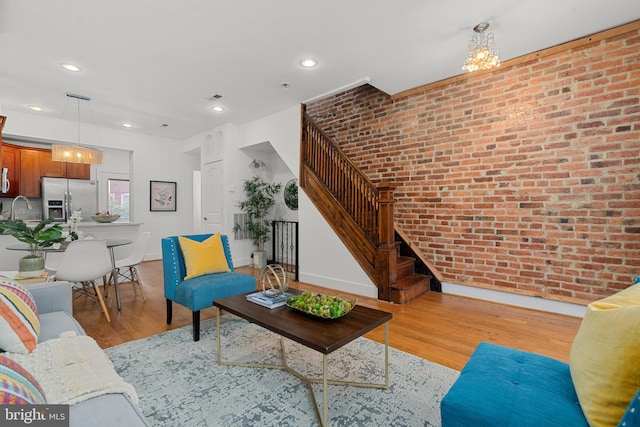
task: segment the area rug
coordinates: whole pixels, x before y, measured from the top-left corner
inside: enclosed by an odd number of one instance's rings
[[[107,353],[119,374],[136,388],[142,411],[152,426],[214,426],[218,427],[247,426],[319,426],[307,384],[284,370],[216,365],[216,322],[212,319],[201,323],[201,341],[193,343],[191,326],[167,332],[107,349]],[[440,426],[440,401],[459,375],[457,371],[395,349],[389,348],[389,390],[337,385],[328,385],[328,413],[330,426]],[[222,360],[246,363],[264,363],[277,364],[281,363],[280,340],[277,335],[230,314],[221,317]],[[329,378],[351,381],[384,383],[384,345],[365,338],[359,338],[329,355]],[[320,377],[322,370],[322,354],[285,339],[288,366],[309,377]],[[317,402],[322,403],[322,385],[313,385]]]

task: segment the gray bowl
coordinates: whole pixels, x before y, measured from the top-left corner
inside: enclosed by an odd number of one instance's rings
[[[91,217],[95,222],[102,223],[110,223],[116,221],[121,216],[118,214],[113,214],[111,215],[92,215]]]

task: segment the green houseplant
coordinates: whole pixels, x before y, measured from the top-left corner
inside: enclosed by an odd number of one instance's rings
[[[257,175],[252,178],[244,181],[243,187],[246,199],[238,203],[238,207],[249,216],[249,220],[246,224],[246,228],[251,234],[253,238],[253,244],[257,249],[253,255],[255,267],[262,268],[266,265],[266,253],[264,250],[264,244],[269,240],[269,236],[271,221],[267,219],[276,203],[275,196],[281,192],[282,183],[268,183]],[[236,224],[232,230],[236,231],[240,230],[240,225]]]
[[[57,224],[50,226],[54,219],[50,218],[40,222],[33,227],[30,227],[21,220],[8,220],[0,221],[0,233],[7,235],[11,235],[21,242],[26,243],[29,247],[29,254],[19,260],[19,270],[20,274],[26,277],[33,276],[38,276],[44,272],[44,258],[41,253],[42,249],[50,247],[56,243],[61,243],[66,239],[62,235],[62,229],[61,225]]]

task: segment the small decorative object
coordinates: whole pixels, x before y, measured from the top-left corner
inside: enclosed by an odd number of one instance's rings
[[[258,281],[262,289],[262,293],[266,296],[270,297],[274,297],[285,293],[288,288],[288,279],[285,270],[278,264],[272,264],[264,267],[261,272]]]
[[[177,186],[176,182],[156,181],[150,181],[150,211],[176,211],[176,196]]]
[[[109,212],[97,212],[96,214],[91,216],[91,217],[95,222],[104,223],[110,223],[116,221],[121,216],[118,214],[109,214]]]
[[[286,305],[305,314],[324,319],[337,319],[349,313],[356,304],[357,300],[346,300],[336,296],[322,295],[307,291],[299,295],[293,296],[287,299]]]
[[[287,207],[292,210],[298,210],[298,187],[296,178],[288,181],[284,189],[284,200]]]
[[[19,272],[22,277],[34,277],[44,274],[44,258],[41,254],[42,249],[53,246],[54,244],[63,242],[65,238],[62,234],[62,228],[60,224],[49,226],[54,220],[53,217],[42,221],[32,228],[28,227],[22,220],[10,220],[0,221],[0,233],[10,235],[16,238],[16,239],[29,245],[29,250],[30,254],[20,259],[19,264]]]
[[[69,241],[78,240],[78,232],[77,227],[79,222],[82,221],[82,214],[81,210],[74,210],[71,215],[67,223],[69,227]]]

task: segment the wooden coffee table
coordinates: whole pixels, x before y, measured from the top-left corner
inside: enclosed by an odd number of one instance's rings
[[[378,310],[356,305],[350,313],[338,319],[332,320],[318,319],[296,311],[286,306],[270,309],[248,301],[244,295],[237,295],[212,302],[217,309],[216,319],[217,323],[217,360],[219,365],[228,365],[250,367],[282,369],[305,381],[309,388],[316,412],[321,426],[326,426],[328,422],[327,393],[329,384],[388,389],[389,381],[388,342],[388,323],[392,318],[392,314]],[[220,332],[220,310],[224,310],[273,332],[281,336],[282,365],[222,362]],[[385,384],[351,382],[327,379],[328,355],[334,351],[381,325],[385,325]],[[308,378],[287,366],[284,338],[286,338],[322,353],[323,357],[322,378]],[[312,387],[313,383],[323,384],[323,410],[321,415]],[[299,293],[300,291],[288,289],[288,293]]]

